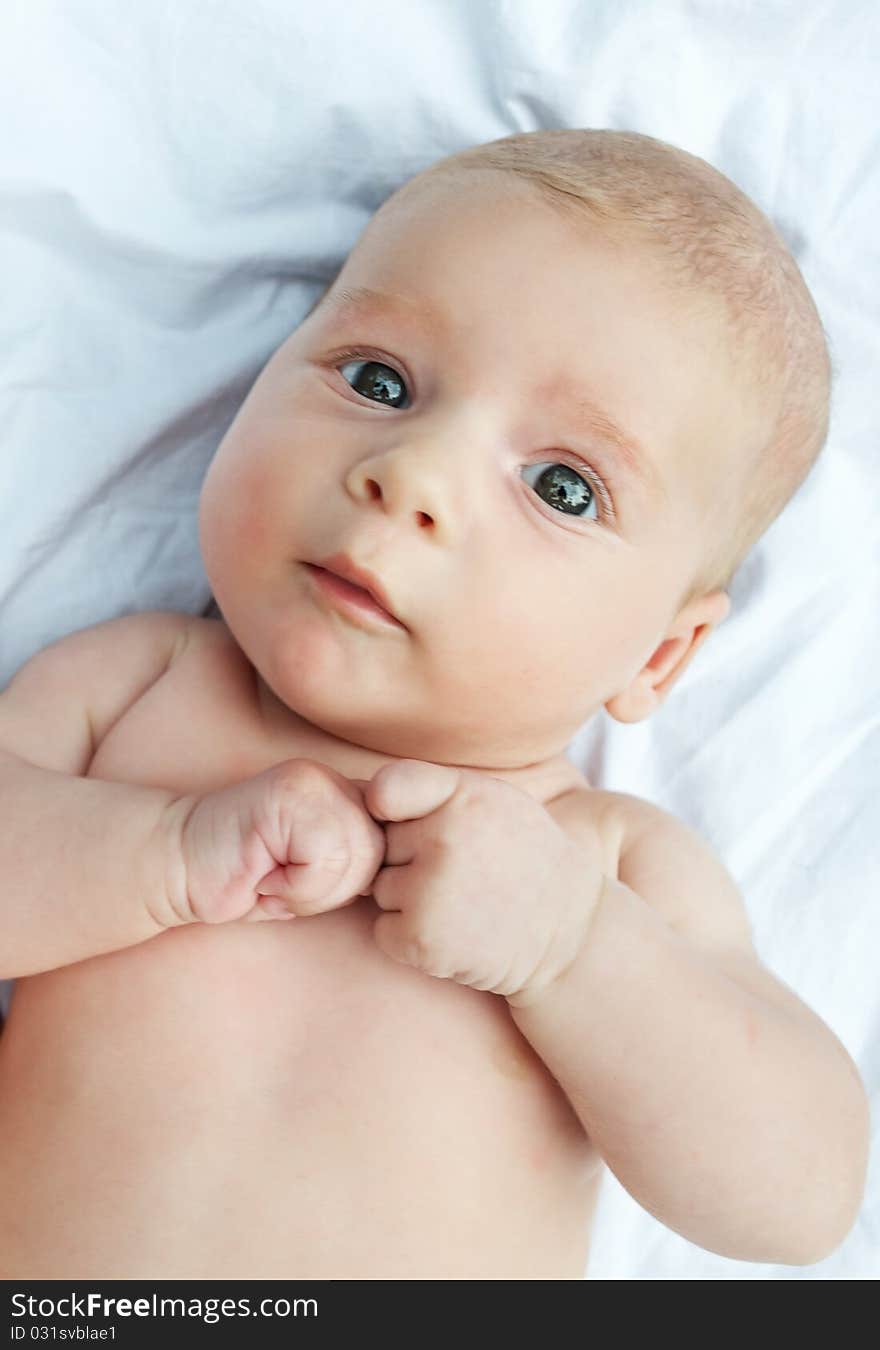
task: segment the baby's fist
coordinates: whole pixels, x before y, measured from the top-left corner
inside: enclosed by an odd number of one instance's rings
[[[544,988],[573,960],[585,938],[602,879],[541,803],[518,788],[482,772],[404,759],[380,769],[366,788],[365,802],[372,815],[386,822],[386,857],[371,891],[381,911],[373,932],[378,946],[393,959],[436,976],[509,997]]]
[[[384,857],[385,835],[365,809],[361,787],[319,762],[296,759],[282,762],[252,778],[196,799],[184,799],[187,807],[181,830],[180,854],[182,866],[175,882],[172,906],[179,922],[224,922],[239,919],[277,918],[312,915],[343,906],[368,890]]]

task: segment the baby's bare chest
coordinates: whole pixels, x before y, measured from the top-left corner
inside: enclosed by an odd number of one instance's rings
[[[25,1267],[57,1276],[68,1257],[47,1240],[59,1208],[92,1234],[88,1270],[134,1274],[362,1277],[397,1275],[510,1278],[577,1277],[583,1266],[599,1161],[564,1093],[514,1025],[504,999],[423,974],[389,960],[373,941],[374,901],[363,898],[336,912],[289,922],[188,926],[130,948],[20,981],[0,1060],[0,1091],[11,1106],[0,1129],[0,1185],[16,1193],[16,1212],[30,1216],[16,1256]],[[371,776],[370,760],[355,752],[330,755],[309,735],[267,736],[246,666],[216,656],[171,673],[109,731],[90,768],[92,776],[203,794],[296,756],[320,759],[353,779]],[[46,1102],[64,1103],[62,1135]]]
[[[374,943],[372,932],[379,910],[368,897],[340,910],[291,922],[188,927],[129,950],[80,964],[81,977],[107,986],[116,1002],[114,1021],[117,1027],[149,1008],[152,1028],[139,1031],[145,1049],[178,1058],[181,1078],[188,1063],[199,1063],[214,1092],[226,1084],[232,1093],[243,1063],[267,1110],[290,1116],[340,1096],[368,1111],[377,1099],[396,1110],[430,1109],[432,1120],[484,1121],[486,1130],[520,1134],[523,1148],[537,1126],[546,1144],[553,1138],[579,1156],[586,1143],[581,1127],[555,1081],[515,1027],[503,998],[425,975],[391,961]],[[281,735],[269,734],[258,709],[251,668],[220,650],[175,672],[141,701],[108,733],[89,770],[93,776],[165,787],[183,793],[205,793],[257,773],[280,760],[300,756],[319,759],[351,777],[370,777],[372,757],[355,748],[338,750],[288,726]],[[87,1002],[107,1006],[105,992]]]

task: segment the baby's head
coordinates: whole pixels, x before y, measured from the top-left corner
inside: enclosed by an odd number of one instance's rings
[[[412,179],[379,208],[322,300],[267,364],[216,454],[201,497],[202,547],[217,602],[239,644],[281,702],[330,733],[387,754],[501,769],[537,762],[562,750],[581,723],[602,706],[621,721],[638,721],[656,708],[729,606],[725,588],[740,561],[803,480],[825,440],[830,369],[821,323],[795,263],[768,221],[735,186],[701,160],[648,137],[622,132],[568,130],[516,135],[448,157]],[[346,560],[378,581],[398,624],[349,604],[326,571],[346,570]]]

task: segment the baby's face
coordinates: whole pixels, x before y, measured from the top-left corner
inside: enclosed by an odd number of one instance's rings
[[[297,713],[336,736],[385,753],[490,768],[526,766],[561,750],[587,716],[631,685],[667,635],[677,603],[717,527],[712,510],[743,424],[723,353],[720,319],[665,288],[659,265],[646,255],[610,245],[561,219],[528,190],[490,177],[466,192],[432,185],[367,230],[324,302],[277,351],[264,369],[217,452],[202,493],[201,530],[205,565],[223,615],[245,653],[277,696]],[[349,565],[372,574],[397,622],[356,600],[329,573]]]

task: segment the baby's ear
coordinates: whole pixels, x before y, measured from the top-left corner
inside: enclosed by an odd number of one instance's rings
[[[665,635],[641,669],[626,687],[607,701],[605,707],[610,716],[623,723],[631,723],[646,719],[660,706],[695,654],[714,628],[723,621],[730,609],[729,595],[724,591],[717,590],[689,602],[682,608]]]

